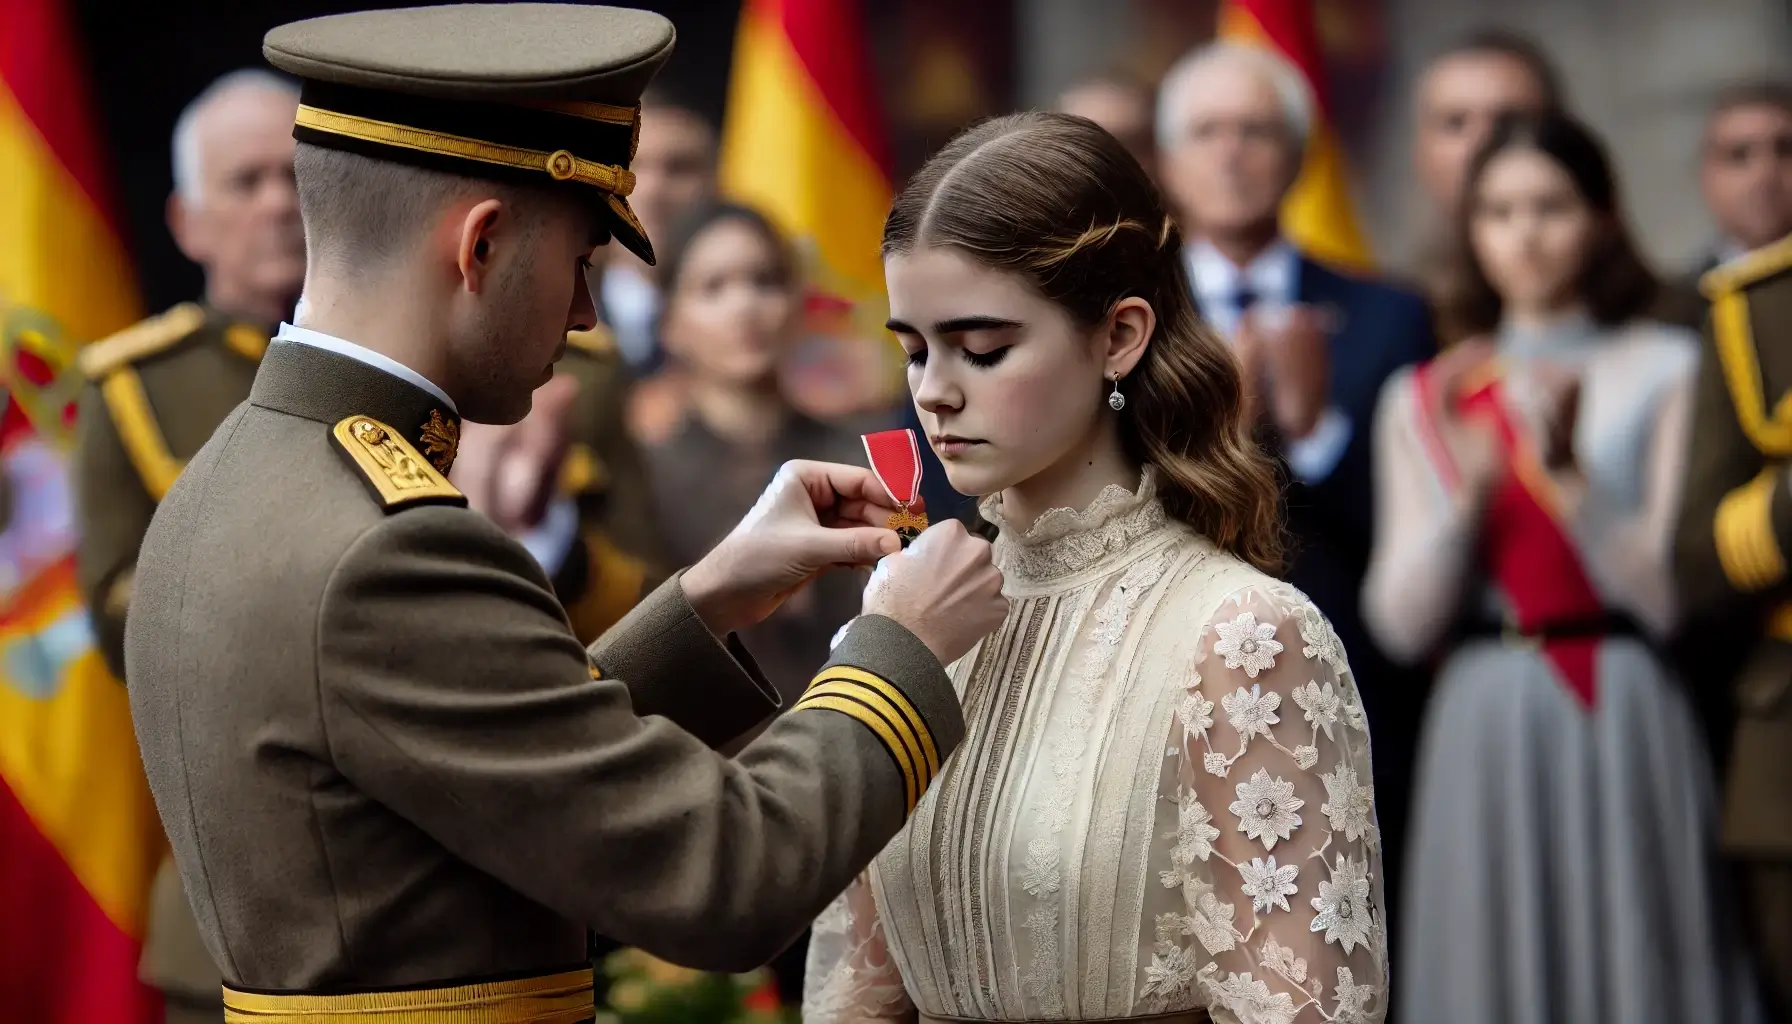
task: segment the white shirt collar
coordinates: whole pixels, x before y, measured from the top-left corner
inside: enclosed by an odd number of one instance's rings
[[[1256,296],[1256,301],[1270,307],[1287,305],[1295,302],[1298,283],[1299,253],[1288,241],[1279,238],[1241,270],[1207,240],[1197,239],[1187,247],[1185,256],[1190,279],[1203,315],[1228,337],[1236,331],[1237,310],[1235,303],[1241,284]]]
[[[286,323],[282,323],[272,342],[277,343],[287,342],[307,345],[336,353],[368,365],[404,380],[431,394],[447,406],[457,416],[458,410],[454,402],[439,386],[411,368],[383,354],[338,337]]]

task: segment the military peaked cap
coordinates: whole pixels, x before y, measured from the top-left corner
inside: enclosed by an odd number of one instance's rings
[[[301,142],[452,173],[515,183],[585,189],[599,201],[612,236],[651,265],[653,248],[627,200],[635,181],[629,167],[639,139],[641,93],[674,49],[675,33],[670,21],[652,12],[566,3],[490,3],[367,11],[311,19],[277,27],[264,38],[264,54],[271,64],[304,80],[294,135]]]

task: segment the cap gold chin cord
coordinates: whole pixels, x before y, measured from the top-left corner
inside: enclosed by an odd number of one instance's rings
[[[618,197],[628,197],[635,185],[635,174],[623,167],[586,160],[562,149],[551,152],[510,146],[338,112],[300,104],[296,120],[297,126],[352,138],[429,153],[443,154],[495,165],[544,172],[557,181],[568,181],[591,185]]]

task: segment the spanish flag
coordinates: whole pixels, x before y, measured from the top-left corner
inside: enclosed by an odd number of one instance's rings
[[[129,263],[105,199],[108,189],[69,26],[61,0],[0,0],[0,288],[0,450],[9,515],[0,536],[0,1019],[48,1023],[153,1021],[160,1016],[159,999],[137,979],[148,892],[164,843],[139,762],[124,689],[103,667],[75,586],[72,502],[64,457],[78,379],[73,356],[79,345],[128,325],[139,315]]]
[[[1325,262],[1367,270],[1374,263],[1370,248],[1354,212],[1343,150],[1333,128],[1315,16],[1315,0],[1224,0],[1219,13],[1218,34],[1221,39],[1269,49],[1295,66],[1305,77],[1314,101],[1314,118],[1302,172],[1283,203],[1283,230],[1300,250]]]
[[[811,290],[811,319],[836,314],[836,326],[861,339],[883,339],[887,307],[879,248],[883,222],[892,200],[891,161],[868,49],[855,0],[745,0],[738,30],[721,151],[721,187],[728,195],[765,212],[798,244]],[[895,346],[881,346],[894,362]]]

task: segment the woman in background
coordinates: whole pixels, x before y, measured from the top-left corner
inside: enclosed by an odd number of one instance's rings
[[[1464,291],[1447,315],[1478,333],[1434,361],[1389,380],[1376,425],[1377,540],[1363,599],[1366,623],[1390,655],[1412,661],[1443,653],[1421,743],[1397,1000],[1408,1020],[1470,1023],[1623,1021],[1627,1024],[1737,1020],[1725,999],[1736,991],[1715,913],[1711,869],[1711,791],[1707,759],[1685,700],[1652,645],[1675,621],[1669,555],[1683,462],[1695,338],[1640,318],[1656,290],[1623,225],[1612,172],[1599,141],[1564,115],[1504,121],[1470,164],[1461,215]]]
[[[761,213],[745,206],[717,204],[697,209],[675,228],[662,269],[665,299],[660,341],[684,379],[684,418],[665,440],[648,448],[648,459],[671,565],[691,564],[717,543],[748,510],[782,463],[796,458],[864,465],[862,446],[856,437],[794,412],[778,385],[782,361],[799,338],[802,320],[802,287],[790,246]],[[791,599],[766,622],[742,634],[745,643],[769,679],[788,700],[801,693],[815,666],[826,660],[832,635],[858,611],[862,579],[843,572],[827,575]]]

